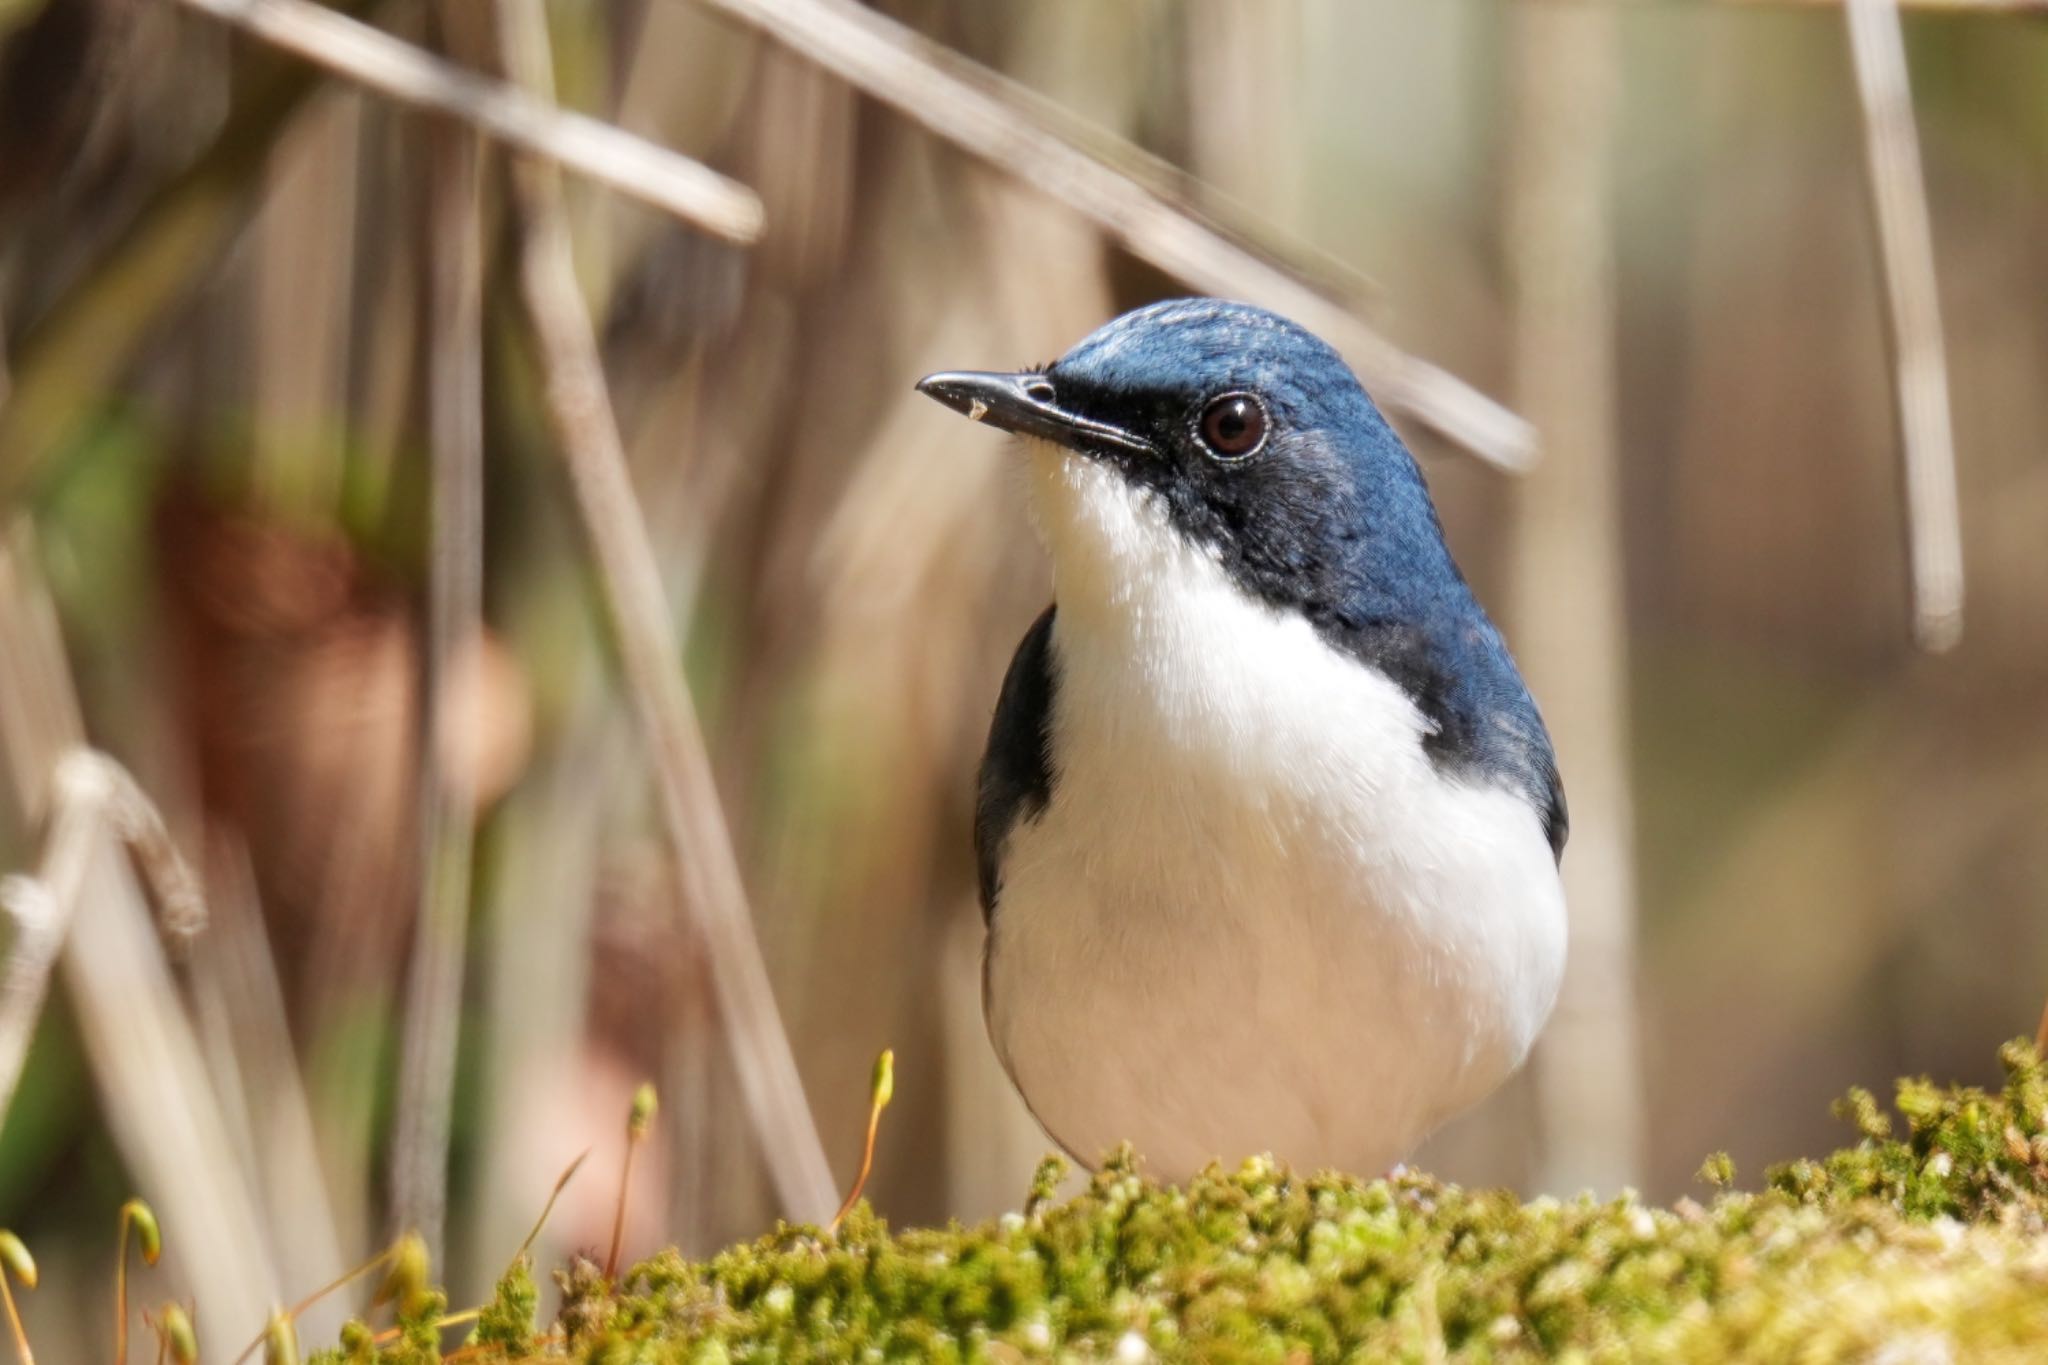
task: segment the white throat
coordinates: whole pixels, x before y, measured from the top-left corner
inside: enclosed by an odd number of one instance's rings
[[[1160,498],[1132,486],[1103,462],[1073,453],[1048,442],[1027,438],[1029,491],[1034,522],[1053,562],[1056,602],[1080,618],[1107,627],[1114,618],[1142,615],[1145,602],[1207,577],[1208,568],[1221,572],[1215,554],[1190,542],[1172,526]]]

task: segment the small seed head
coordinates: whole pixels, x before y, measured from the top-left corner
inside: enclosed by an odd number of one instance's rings
[[[871,1081],[871,1101],[875,1110],[879,1111],[888,1105],[893,1095],[893,1049],[884,1049],[876,1059]]]
[[[152,1266],[156,1265],[161,1255],[161,1237],[159,1224],[151,1208],[141,1198],[131,1198],[122,1207],[121,1212],[125,1220],[134,1227],[145,1264]]]
[[[10,1230],[0,1230],[0,1264],[13,1273],[16,1279],[26,1287],[34,1289],[38,1282],[38,1272],[34,1259],[21,1239]]]
[[[629,1113],[628,1135],[636,1140],[645,1136],[658,1109],[658,1096],[655,1086],[650,1082],[643,1082],[635,1091]]]
[[[166,1303],[159,1311],[155,1320],[157,1330],[168,1346],[172,1357],[180,1365],[195,1365],[199,1357],[195,1332],[189,1316],[181,1306],[175,1303]]]

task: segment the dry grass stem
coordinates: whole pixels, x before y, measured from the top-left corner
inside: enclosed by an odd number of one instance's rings
[[[174,944],[188,943],[207,928],[210,920],[199,877],[173,841],[160,811],[125,768],[103,753],[87,750],[77,756],[105,769],[97,780],[105,785],[102,809],[113,834],[127,849],[153,902],[161,927]]]
[[[0,903],[16,926],[16,937],[0,975],[0,1115],[6,1112],[42,1010],[52,971],[67,934],[101,837],[110,834],[129,850],[156,902],[164,929],[176,936],[188,937],[204,926],[206,916],[197,878],[176,848],[157,809],[122,766],[104,753],[77,747],[58,760],[49,784],[50,816],[42,856],[33,877],[13,876],[0,881]]]
[[[761,205],[752,191],[683,156],[596,119],[556,107],[510,85],[483,77],[310,0],[181,0],[187,4],[392,99],[468,123],[487,136],[526,153],[549,159],[671,214],[715,236],[743,244],[755,240],[761,229]]]
[[[1288,315],[1329,340],[1364,374],[1382,404],[1423,422],[1492,464],[1518,470],[1531,463],[1537,450],[1534,429],[1520,417],[1456,377],[1402,351],[1352,313],[1291,273],[1227,237],[1190,212],[1057,133],[1034,110],[1034,100],[1015,83],[921,37],[878,11],[845,0],[703,0],[710,8],[743,21],[956,145],[1071,207],[1128,250],[1197,289],[1241,298]]]
[[[820,1217],[834,1204],[832,1180],[757,940],[743,879],[719,799],[702,731],[681,672],[681,650],[651,541],[632,484],[589,313],[577,281],[559,185],[547,167],[527,161],[514,166],[514,196],[520,232],[519,291],[539,359],[549,420],[568,475],[635,712],[649,749],[661,815],[683,896],[711,959],[713,981],[745,1101],[780,1200],[793,1218]],[[502,5],[508,64],[523,76],[547,52],[544,16],[535,3]]]
[[[419,774],[421,883],[405,1019],[394,1159],[394,1223],[416,1229],[438,1261],[445,1229],[447,1165],[470,904],[477,793],[474,770],[448,732],[467,718],[451,714],[452,679],[482,645],[483,441],[482,288],[479,164],[477,143],[459,126],[437,126],[428,167],[430,318],[428,398],[431,460],[431,551]]]
[[[1923,648],[1938,652],[1953,647],[1961,637],[1964,590],[1962,544],[1953,433],[1931,229],[1897,0],[1846,0],[1846,16],[1863,119],[1866,162],[1881,259],[1899,417],[1914,636]]]
[[[94,849],[100,826],[96,810],[81,802],[60,784],[53,796],[52,818],[37,873],[32,877],[14,876],[0,882],[0,902],[12,922],[14,933],[0,980],[0,1114],[10,1105],[48,993],[51,976],[66,936]]]

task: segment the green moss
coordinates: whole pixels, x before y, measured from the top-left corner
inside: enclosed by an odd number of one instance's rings
[[[894,1232],[861,1206],[834,1237],[793,1225],[697,1264],[668,1252],[633,1269],[615,1290],[587,1260],[558,1273],[565,1303],[554,1329],[532,1332],[532,1279],[508,1277],[476,1335],[479,1360],[554,1358],[661,1365],[778,1360],[1200,1359],[1205,1361],[1430,1360],[1837,1359],[1891,1347],[1903,1359],[2033,1359],[2048,1347],[2048,1085],[2032,1049],[2016,1043],[2002,1052],[2008,1081],[2000,1094],[1907,1081],[1898,1090],[1901,1138],[1868,1094],[1854,1093],[1841,1106],[1861,1137],[1852,1149],[1771,1170],[1762,1192],[1735,1192],[1725,1156],[1707,1165],[1722,1190],[1710,1203],[1651,1209],[1631,1198],[1518,1201],[1504,1192],[1463,1190],[1416,1174],[1369,1182],[1334,1175],[1298,1176],[1262,1161],[1205,1173],[1183,1188],[1161,1187],[1137,1175],[1128,1152],[1114,1154],[1079,1197],[1057,1201],[1058,1164],[1043,1167],[1023,1211],[979,1226]]]
[[[530,1259],[522,1253],[499,1281],[494,1298],[481,1312],[473,1341],[480,1346],[511,1348],[521,1347],[533,1338],[538,1301],[537,1289],[532,1276]]]
[[[353,1318],[341,1328],[338,1348],[316,1352],[309,1358],[309,1365],[377,1365],[381,1359],[375,1341],[375,1333],[367,1324]]]

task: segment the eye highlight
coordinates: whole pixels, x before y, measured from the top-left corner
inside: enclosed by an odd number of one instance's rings
[[[1241,460],[1255,453],[1264,442],[1268,428],[1267,412],[1262,402],[1251,393],[1233,392],[1211,399],[1203,409],[1197,425],[1197,431],[1203,443],[1217,457],[1228,460]]]

